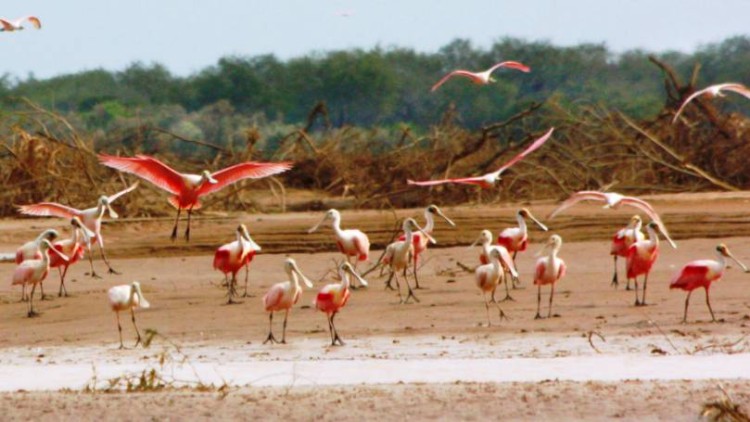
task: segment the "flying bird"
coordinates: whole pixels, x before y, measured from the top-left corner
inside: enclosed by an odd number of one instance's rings
[[[525,150],[506,163],[496,171],[480,176],[472,177],[445,179],[437,180],[419,181],[407,180],[407,184],[421,186],[431,186],[448,183],[453,183],[477,185],[483,188],[489,188],[493,186],[496,181],[500,180],[500,177],[503,172],[539,148],[549,139],[555,128],[551,128],[541,137],[536,140]]]
[[[515,61],[504,61],[496,64],[484,71],[480,72],[474,72],[460,69],[452,71],[446,75],[431,87],[431,93],[435,91],[449,79],[455,76],[459,76],[469,78],[474,84],[485,85],[496,81],[491,75],[494,71],[500,68],[506,68],[515,69],[526,73],[530,73],[530,68],[522,63]]]
[[[173,195],[168,199],[169,203],[177,209],[177,214],[171,236],[172,241],[177,237],[177,231],[180,214],[183,209],[187,210],[188,217],[185,238],[189,241],[191,215],[193,210],[201,208],[200,198],[244,179],[257,179],[281,173],[292,168],[292,164],[288,162],[271,163],[251,162],[244,162],[212,173],[206,170],[198,174],[190,174],[180,173],[153,157],[138,154],[134,157],[122,157],[100,154],[99,159],[102,164],[120,171],[133,174],[148,181],[157,187]]]
[[[36,16],[32,16],[25,17],[13,20],[0,19],[0,25],[2,25],[2,31],[11,32],[24,29],[26,28],[22,25],[24,21],[28,21],[37,29],[41,29],[41,22]]]
[[[139,282],[135,281],[128,285],[121,285],[113,287],[108,290],[108,299],[110,307],[116,314],[120,344],[120,349],[124,348],[122,337],[122,329],[119,317],[119,312],[130,310],[132,322],[137,334],[137,340],[134,347],[141,343],[141,336],[136,324],[134,310],[136,308],[149,308],[150,304],[143,296]]]
[[[723,83],[710,86],[695,92],[688,97],[682,104],[676,113],[671,123],[675,123],[687,104],[699,96],[706,94],[712,97],[723,97],[724,95],[722,91],[734,92],[750,99],[750,89],[739,83]]]

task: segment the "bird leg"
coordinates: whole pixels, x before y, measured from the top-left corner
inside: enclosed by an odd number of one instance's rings
[[[181,212],[181,208],[178,207],[177,212],[177,214],[173,228],[173,230],[170,238],[173,242],[175,240],[177,236],[177,232],[179,219]]]
[[[684,324],[688,323],[687,322],[687,315],[689,300],[692,293],[692,291],[689,291],[685,301],[684,314],[684,316],[682,322]]]
[[[249,265],[247,264],[245,264],[245,278],[244,295],[243,293],[242,297],[249,297],[248,290],[249,270]]]
[[[495,304],[499,312],[499,318],[501,322],[504,319],[510,319],[504,312],[498,303]]]
[[[635,298],[635,306],[640,306],[641,304],[640,300],[639,302],[638,291],[638,287],[637,276],[633,278],[634,282]]]
[[[391,277],[395,279],[396,283],[396,289],[399,295],[399,299],[400,303],[404,303],[404,302],[400,289],[400,285],[399,278],[396,271],[392,269],[391,270]]]
[[[289,309],[286,309],[285,316],[283,323],[282,339],[280,343],[285,344],[286,344],[285,337],[286,332]]]
[[[327,319],[329,327],[329,332],[331,340],[331,345],[334,346],[335,346],[334,337],[333,332],[332,319],[330,314],[327,314]]]
[[[497,303],[497,301],[495,298],[495,294],[497,287],[497,285],[494,285],[491,294],[490,303]]]
[[[706,296],[706,303],[712,317],[712,322],[716,322],[716,318],[715,317],[710,303],[709,294],[709,290],[706,286],[705,290]]]
[[[22,286],[22,294],[20,302],[24,302],[28,301],[28,297],[26,291],[26,283],[23,283]]]
[[[331,316],[330,321],[334,337],[333,338],[332,345],[335,346],[337,341],[339,345],[343,346],[344,344],[337,332],[336,327],[335,329],[334,319],[337,312],[333,312]]]
[[[108,267],[108,272],[109,274],[113,274],[120,275],[121,273],[115,270],[114,269],[111,265],[106,256],[104,249],[103,240],[100,234],[98,237],[97,235],[97,242],[99,246],[100,253],[103,260]]]
[[[272,332],[272,326],[273,310],[269,315],[269,333],[266,339],[262,344],[266,344],[270,342],[273,344],[278,342],[275,338]]]
[[[141,345],[141,339],[142,341],[141,335],[136,324],[135,316],[134,312],[134,308],[131,307],[131,317],[135,330],[137,334],[137,340],[135,344],[134,343],[134,347],[137,347],[140,343]]]
[[[619,283],[618,284],[617,265],[617,255],[613,255],[614,261],[614,269],[613,276],[611,284],[611,286],[614,286],[615,288],[616,289]]]
[[[187,211],[187,226],[185,232],[185,238],[189,243],[190,237],[190,231],[191,219],[192,211],[193,207],[191,206]]]
[[[552,316],[552,311],[551,313],[553,299],[554,295],[555,285],[553,282],[551,285],[551,289],[550,294],[548,308],[548,314],[547,318],[551,318]]]
[[[227,305],[232,304],[240,303],[233,300],[237,293],[236,292],[236,273],[234,272],[233,271],[231,280],[228,284],[228,289],[227,296],[228,298]]]
[[[41,292],[41,296],[40,300],[45,301],[43,300],[48,300],[48,298],[44,293],[43,285],[43,281],[40,281],[39,284]]]
[[[517,277],[513,277],[509,274],[505,274],[503,282],[505,283],[506,297],[501,301],[515,301],[515,299],[510,296],[509,291],[508,280],[508,276],[510,276],[513,280],[512,284],[513,282],[514,284],[517,279]]]
[[[392,285],[391,282],[394,276],[393,270],[389,276],[389,277],[385,283],[385,290],[395,290]]]
[[[489,302],[487,298],[486,292],[484,292],[483,295],[486,311],[487,325],[489,328],[491,325],[489,310]]]
[[[540,311],[541,293],[541,284],[538,285],[537,305],[537,312],[535,316],[535,319],[541,319]]]
[[[520,280],[518,277],[514,277],[512,283],[512,288],[515,289],[519,288],[521,285]],[[512,258],[514,266],[515,268],[516,264],[516,261],[517,251],[514,251],[513,254]]]
[[[405,304],[406,302],[407,304],[410,297],[414,299],[414,301],[418,303],[420,302],[418,298],[415,295],[408,281],[408,279],[406,275],[406,271],[404,269],[404,278],[406,286],[407,286],[408,292],[406,299],[402,302]]]
[[[119,311],[116,311],[116,317],[118,328],[119,335],[120,345],[119,349],[124,349],[124,346],[122,338],[122,329],[119,317]]]
[[[415,254],[413,261],[413,273],[415,281],[415,289],[423,289],[423,288],[419,286],[418,277],[418,266],[417,268],[418,262],[418,255]]]
[[[352,278],[350,284],[350,289],[352,290],[356,290],[359,288],[355,285],[356,281],[356,278]],[[346,262],[350,264],[351,266],[350,256],[345,254],[345,256]],[[354,268],[356,273],[357,258],[355,258],[355,263],[353,267]]]
[[[92,249],[91,247],[87,247],[88,256],[90,264],[90,273],[92,278],[102,279],[101,278],[101,276],[97,275],[95,271],[93,261],[93,256]]]
[[[29,295],[29,309],[27,315],[29,318],[39,315],[33,309],[33,297],[36,286],[36,284],[34,284]]]
[[[641,302],[640,306],[646,306],[646,293],[647,289],[648,273],[646,273],[644,278],[642,294]]]
[[[64,291],[64,296],[66,297],[68,296],[67,291],[64,284],[64,281],[68,268],[66,264],[64,270],[60,270],[59,266],[57,271],[61,272],[60,275],[61,279],[60,288],[58,293],[58,297],[62,297]]]

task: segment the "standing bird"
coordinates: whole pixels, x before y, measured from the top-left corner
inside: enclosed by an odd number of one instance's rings
[[[646,306],[646,293],[648,276],[653,265],[658,256],[659,250],[659,242],[658,235],[656,231],[660,226],[652,221],[646,227],[648,234],[648,239],[638,241],[634,243],[627,249],[626,266],[628,283],[630,279],[634,279],[635,301],[635,306]],[[638,285],[637,276],[644,275],[643,291],[641,300],[639,302],[638,291]]]
[[[298,302],[302,292],[302,288],[299,282],[300,278],[308,288],[313,288],[313,284],[301,271],[293,258],[287,258],[284,264],[284,268],[290,281],[286,281],[274,284],[269,289],[263,298],[264,309],[269,313],[269,334],[264,344],[269,342],[286,344],[285,337],[288,317],[290,309]],[[272,326],[273,312],[285,310],[285,316],[283,326],[282,338],[280,342],[273,336]]]
[[[676,245],[669,235],[666,228],[658,214],[648,202],[636,197],[625,196],[618,193],[610,192],[588,191],[580,191],[571,195],[568,199],[563,202],[549,215],[548,219],[553,219],[555,216],[579,202],[589,200],[606,202],[603,208],[617,209],[623,205],[632,206],[646,213],[652,221],[656,223],[663,234],[672,247],[676,249]]]
[[[507,162],[496,171],[479,176],[471,177],[444,179],[437,180],[419,181],[407,180],[408,185],[427,186],[431,186],[448,183],[455,183],[462,184],[477,185],[483,188],[489,188],[494,186],[495,182],[501,179],[501,174],[506,170],[535,150],[539,148],[549,139],[555,128],[551,128],[548,132],[536,140],[525,150]]]
[[[383,262],[390,267],[392,274],[395,279],[401,303],[407,303],[410,297],[419,302],[408,282],[406,270],[413,259],[414,253],[414,244],[413,237],[415,231],[419,231],[430,243],[436,243],[434,238],[417,225],[416,221],[412,218],[406,218],[402,224],[402,229],[405,234],[404,240],[400,240],[392,243],[387,246],[383,258]],[[403,271],[404,280],[408,290],[407,298],[404,300],[401,294],[398,271]]]
[[[490,292],[493,294],[499,284],[502,283],[505,276],[505,271],[500,261],[502,258],[499,247],[491,250],[489,255],[491,263],[479,266],[475,270],[475,281],[477,286],[482,292],[485,304],[488,326],[490,326],[489,302],[487,298],[487,293]],[[499,311],[499,319],[507,318],[505,314],[498,304],[494,301]]]
[[[338,344],[343,346],[344,344],[337,332],[334,323],[335,316],[346,304],[350,295],[350,285],[349,274],[358,279],[361,285],[367,286],[367,281],[357,274],[352,265],[348,262],[343,262],[338,268],[338,275],[342,282],[325,285],[318,293],[313,303],[317,309],[327,314],[330,336],[331,334],[331,346]]]
[[[42,254],[40,251],[40,247],[42,240],[46,240],[50,242],[54,241],[60,235],[55,229],[49,229],[42,232],[35,240],[27,242],[19,248],[17,249],[15,257],[15,263],[20,264],[27,260],[37,259],[37,260],[42,258]],[[21,301],[29,300],[26,294],[26,285],[23,283]],[[42,292],[42,298],[44,298],[43,290]]]
[[[415,282],[415,289],[420,289],[417,270],[418,266],[419,257],[427,248],[430,240],[426,237],[422,236],[418,232],[413,234],[413,244],[414,248],[413,261],[413,270]],[[426,222],[423,231],[430,235],[434,232],[435,221],[434,217],[435,215],[439,216],[452,226],[455,227],[455,223],[442,212],[438,206],[434,205],[430,205],[425,209],[424,214]],[[397,240],[401,241],[405,240],[407,234],[403,233]]]
[[[249,264],[252,260],[257,252],[261,250],[260,246],[256,244],[250,236],[245,225],[241,224],[236,228],[237,240],[223,245],[216,250],[212,267],[224,273],[228,289],[228,304],[236,303],[232,300],[236,293],[236,273],[243,267],[245,267],[245,291],[243,297],[248,297],[248,292]],[[231,280],[227,280],[230,272],[232,276]]]
[[[709,295],[709,289],[712,282],[720,280],[723,275],[727,265],[726,258],[730,258],[736,262],[746,273],[749,271],[745,265],[732,255],[727,246],[723,244],[719,244],[716,248],[718,260],[708,260],[708,259],[692,261],[685,265],[672,279],[670,283],[670,289],[680,289],[689,291],[685,301],[683,323],[687,323],[687,313],[689,300],[693,290],[700,287],[705,288],[706,302],[713,321],[716,321],[710,302]]]
[[[537,307],[537,311],[535,319],[541,319],[540,311],[541,295],[541,286],[548,284],[551,286],[547,319],[552,316],[551,310],[556,282],[563,278],[566,272],[566,266],[564,261],[557,256],[562,245],[562,240],[560,236],[555,234],[551,236],[541,253],[548,250],[548,255],[540,257],[537,261],[536,266],[534,284],[538,286]]]
[[[60,276],[60,285],[58,297],[64,296],[68,296],[64,283],[65,277],[69,266],[77,262],[83,258],[86,249],[91,249],[91,240],[94,236],[94,233],[87,229],[78,217],[71,218],[72,234],[71,238],[55,242],[52,245],[54,249],[61,252],[70,259],[64,260],[58,255],[50,256],[50,268],[58,268]]]
[[[641,230],[642,224],[642,220],[640,216],[634,215],[627,226],[617,231],[612,240],[610,253],[613,257],[614,261],[613,270],[613,277],[611,285],[618,287],[617,261],[618,257],[626,258],[628,249],[632,244],[638,241],[644,240],[645,236]],[[626,290],[630,290],[630,280],[628,277],[626,286]]]
[[[493,235],[489,230],[482,230],[479,237],[469,247],[474,247],[477,243],[481,243],[482,249],[479,257],[481,265],[488,265],[491,261],[491,253],[496,250],[500,257],[500,261],[504,268],[504,271],[509,273],[513,279],[518,278],[518,274],[511,256],[505,247],[501,245],[492,245]],[[502,300],[504,301],[508,300],[515,301],[510,295],[507,280],[504,278],[500,281],[505,281],[506,293],[506,297]],[[491,297],[491,302],[496,304],[495,295],[495,289],[493,289]]]
[[[101,224],[105,211],[108,211],[110,218],[117,219],[119,215],[111,208],[111,204],[117,199],[135,189],[139,185],[136,183],[121,191],[110,196],[101,196],[98,201],[95,207],[83,210],[80,210],[56,203],[48,202],[19,206],[18,209],[21,214],[37,216],[52,216],[69,219],[74,217],[78,217],[88,230],[95,233],[91,240],[96,240],[100,250],[101,256],[107,266],[110,274],[119,274],[110,264],[105,254],[103,238],[101,232]],[[89,259],[91,267],[91,277],[100,278],[96,273],[93,266],[93,260],[90,247],[89,250]]]
[[[446,75],[431,87],[431,92],[436,91],[441,85],[454,76],[460,76],[468,78],[475,84],[486,85],[495,81],[495,79],[491,76],[494,71],[500,68],[508,68],[518,70],[526,73],[530,73],[530,68],[522,63],[514,61],[504,61],[496,64],[484,71],[480,72],[473,72],[466,70],[459,69],[451,72]]]
[[[366,261],[369,256],[370,242],[368,236],[360,230],[354,229],[341,230],[341,215],[339,211],[335,209],[329,209],[326,213],[321,221],[308,230],[308,234],[314,232],[324,223],[330,219],[337,245],[340,252],[345,255],[347,262],[350,262],[350,257],[356,257],[354,265],[355,271],[358,261]]]
[[[739,83],[722,83],[720,84],[712,85],[701,90],[695,92],[688,97],[679,108],[674,117],[672,123],[675,123],[687,104],[699,96],[707,94],[711,97],[723,97],[724,95],[721,91],[727,91],[734,92],[750,99],[750,89]]]
[[[179,219],[182,210],[186,208],[188,217],[185,237],[189,242],[191,214],[193,210],[201,208],[200,198],[244,179],[257,179],[281,173],[292,168],[292,164],[287,162],[272,163],[246,162],[235,165],[213,173],[205,170],[199,175],[179,173],[160,161],[152,157],[144,155],[137,155],[133,157],[122,157],[100,154],[99,159],[102,164],[117,170],[133,174],[149,182],[173,195],[168,200],[171,205],[178,210],[171,236],[172,240],[176,239]]]
[[[133,281],[131,284],[115,286],[108,290],[108,298],[111,309],[116,313],[120,344],[120,349],[124,348],[122,337],[122,329],[119,317],[119,312],[122,311],[130,310],[132,322],[137,334],[137,341],[133,347],[137,347],[141,342],[141,336],[136,324],[134,310],[136,308],[149,308],[150,304],[143,296],[139,281]]]
[[[29,295],[29,304],[27,316],[30,317],[37,315],[33,308],[33,296],[37,284],[41,285],[48,274],[50,266],[50,259],[49,252],[50,250],[64,260],[68,259],[67,257],[53,248],[51,243],[47,239],[42,239],[39,245],[39,250],[42,258],[26,260],[17,266],[13,274],[12,285],[16,285],[20,284],[24,286],[27,284],[32,284],[32,289]]]
[[[528,233],[526,221],[526,218],[528,218],[544,231],[548,231],[548,228],[533,216],[528,209],[523,208],[518,211],[516,215],[518,226],[504,229],[500,233],[497,240],[499,245],[504,246],[508,252],[512,252],[512,254],[514,264],[518,252],[521,252],[526,250],[528,243]],[[518,280],[517,279],[513,279],[514,283]]]
[[[29,16],[13,20],[0,19],[0,25],[2,25],[2,31],[11,32],[24,29],[26,28],[22,25],[24,21],[28,21],[37,29],[41,29],[41,22],[37,17],[33,16]]]

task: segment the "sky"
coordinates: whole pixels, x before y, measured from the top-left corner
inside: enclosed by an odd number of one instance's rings
[[[37,15],[44,25],[40,31],[32,28],[12,33],[0,32],[1,72],[23,79],[31,75],[40,78],[99,68],[118,71],[137,61],[162,63],[176,75],[186,76],[197,72],[227,55],[253,56],[271,53],[283,59],[332,50],[397,46],[432,53],[456,38],[470,39],[475,47],[488,47],[496,40],[509,36],[567,46],[583,43],[604,43],[615,53],[637,48],[656,52],[670,50],[689,52],[703,45],[722,41],[728,37],[749,34],[750,0],[262,0],[3,0],[0,15],[10,19],[31,15]]]

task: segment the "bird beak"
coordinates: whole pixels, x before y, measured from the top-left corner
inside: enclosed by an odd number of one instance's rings
[[[428,240],[430,243],[434,244],[438,243],[437,242],[431,235],[426,232],[420,227],[417,225],[416,227],[418,231],[422,233]]]
[[[741,262],[736,258],[733,255],[729,250],[725,250],[724,255],[730,258],[734,261],[742,268],[745,273],[750,272],[750,270]]]
[[[118,219],[119,217],[119,215],[114,211],[108,201],[106,204],[106,207],[109,214],[110,218],[114,219]]]
[[[133,285],[139,298],[139,306],[143,308],[148,308],[150,307],[150,303],[145,299],[143,295],[139,284],[135,284]]]
[[[528,217],[538,226],[544,231],[548,231],[548,227],[535,218],[530,212],[527,212]]]
[[[323,219],[310,229],[308,230],[308,234],[311,233],[315,232],[328,218],[328,214],[326,214],[323,218]]]
[[[483,236],[481,234],[469,247],[469,248],[473,248],[474,247],[483,240]]]
[[[358,274],[356,272],[352,267],[348,266],[347,265],[346,269],[349,273],[353,275],[362,285],[367,286],[368,284],[369,283],[365,280]]]
[[[81,224],[79,227],[82,233],[87,246],[90,250],[91,244],[91,240],[95,235],[95,233],[89,230],[85,225]]]
[[[545,244],[535,255],[535,257],[538,257],[542,255],[554,244],[552,240],[550,238]]]
[[[442,218],[450,225],[453,227],[457,226],[456,225],[453,221],[443,214],[441,210],[435,206],[437,214]]]
[[[664,237],[673,249],[677,249],[677,245],[676,244],[670,237],[666,232],[666,230],[664,229],[662,224],[657,223],[657,227],[659,231]]]
[[[297,266],[295,262],[293,265],[293,271],[301,278],[304,283],[308,288],[312,288],[314,287],[312,281],[307,278],[301,271]]]
[[[54,248],[52,244],[44,238],[43,242],[47,244],[48,248],[48,250],[56,254],[57,255],[66,262],[69,262],[70,258],[68,256]]]

